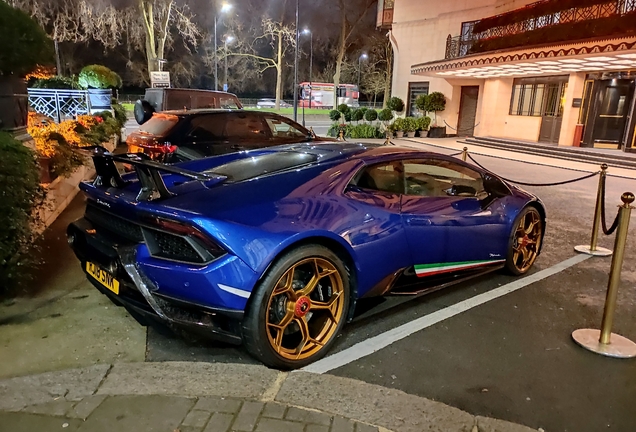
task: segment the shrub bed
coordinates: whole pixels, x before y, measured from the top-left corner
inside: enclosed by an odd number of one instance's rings
[[[0,264],[0,294],[5,294],[16,289],[27,281],[34,261],[34,251],[35,229],[38,222],[35,209],[43,200],[44,194],[39,182],[39,169],[37,165],[34,152],[24,146],[22,142],[14,139],[9,133],[0,132],[0,197]]]

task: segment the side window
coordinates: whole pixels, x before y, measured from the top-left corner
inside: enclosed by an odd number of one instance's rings
[[[406,189],[406,195],[413,195],[433,197],[448,196],[478,196],[484,193],[483,179],[479,173],[471,169],[450,161],[431,159],[425,160],[413,160],[404,162],[404,170]]]
[[[299,129],[291,123],[284,119],[276,117],[266,117],[267,124],[271,131],[272,136],[276,138],[306,138],[308,135],[308,133]]]
[[[164,110],[178,110],[186,108],[187,109],[192,109],[192,104],[191,95],[187,92],[176,91],[178,92],[171,92],[167,93],[167,97],[168,95],[166,106],[164,106]]]
[[[404,173],[401,161],[395,161],[391,162],[385,163],[370,166],[365,168],[353,178],[352,184],[361,188],[375,190],[400,194],[404,193]]]
[[[204,95],[199,95],[197,98],[196,108],[216,108],[216,99],[214,96]]]
[[[239,107],[235,99],[234,98],[221,96],[219,98],[219,107],[223,109],[239,109]]]
[[[225,133],[225,136],[230,139],[234,139],[238,138],[245,139],[266,139],[269,137],[265,128],[264,122],[260,116],[248,113],[244,113],[235,113],[228,116]]]
[[[188,134],[188,137],[199,140],[215,140],[222,139],[226,121],[226,115],[216,114],[214,115],[203,115],[194,117],[190,122],[190,130]]]

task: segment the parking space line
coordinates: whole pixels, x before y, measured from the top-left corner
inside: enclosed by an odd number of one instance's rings
[[[488,302],[513,292],[563,271],[590,258],[592,256],[582,254],[577,255],[551,267],[482,294],[478,295],[412,321],[373,337],[352,346],[307,366],[301,369],[302,371],[322,374],[340,367],[372,354],[414,333]]]

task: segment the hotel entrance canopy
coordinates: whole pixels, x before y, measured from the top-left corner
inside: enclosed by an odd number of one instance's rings
[[[424,63],[411,66],[411,73],[417,75],[434,76],[447,79],[460,78],[479,78],[516,77],[611,71],[615,72],[636,69],[636,36],[622,38],[598,40],[528,48],[469,55],[463,57]]]

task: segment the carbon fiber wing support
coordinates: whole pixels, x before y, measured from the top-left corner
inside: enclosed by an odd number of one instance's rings
[[[93,152],[92,156],[97,174],[93,184],[98,187],[106,187],[123,188],[127,183],[122,177],[114,162],[126,163],[133,166],[141,186],[137,201],[148,201],[168,198],[175,195],[166,186],[161,173],[177,174],[192,180],[203,182],[219,177],[184,169],[150,160],[142,154],[128,154],[114,155],[104,148],[99,146],[95,146],[91,148]]]

